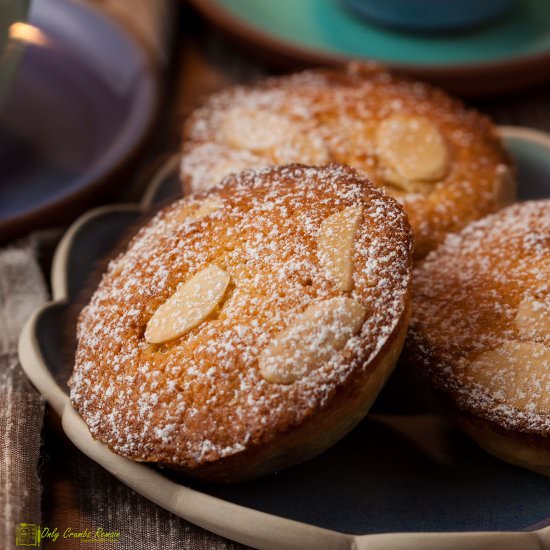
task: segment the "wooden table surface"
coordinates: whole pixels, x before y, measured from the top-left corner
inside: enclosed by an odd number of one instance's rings
[[[249,82],[262,75],[269,74],[269,69],[242,51],[238,50],[214,29],[204,22],[186,6],[182,6],[178,15],[173,59],[167,78],[166,95],[157,128],[152,137],[144,163],[149,162],[159,155],[179,150],[181,125],[187,113],[206,95],[232,83]],[[63,436],[53,413],[49,411],[45,422],[43,463],[41,472],[44,481],[43,502],[43,525],[77,525],[82,522],[82,487],[79,487],[78,465],[86,461]],[[499,124],[528,126],[550,132],[550,83],[511,96],[470,99],[467,103],[490,115]],[[213,541],[206,535],[197,539],[194,548],[212,548]],[[136,196],[141,191],[137,187],[125,195]],[[45,547],[56,548],[55,542]],[[104,481],[110,476],[106,472]]]

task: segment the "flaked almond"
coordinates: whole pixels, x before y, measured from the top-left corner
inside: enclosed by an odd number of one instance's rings
[[[197,220],[202,218],[219,209],[223,206],[223,202],[221,198],[215,196],[211,196],[199,201],[186,204],[177,214],[175,217],[178,221],[183,222],[187,220]]]
[[[195,220],[206,216],[222,207],[223,203],[222,199],[216,196],[212,196],[204,199],[198,203],[196,209],[190,213],[190,217]]]
[[[529,298],[525,298],[520,302],[514,322],[521,337],[536,340],[550,340],[550,303]]]
[[[385,169],[384,175],[385,179],[408,192],[416,192],[420,190],[418,184],[435,182],[444,178],[449,171],[449,152],[443,136],[434,124],[424,117],[401,115],[394,115],[383,120],[378,127],[376,138],[378,155],[381,164]]]
[[[263,378],[272,383],[289,384],[303,377],[326,362],[337,352],[343,348],[348,340],[360,331],[366,314],[366,308],[355,300],[345,297],[336,297],[310,305],[304,312],[292,319],[288,327],[279,333],[263,351],[259,358],[259,367]]]
[[[320,261],[329,276],[336,284],[341,291],[351,291],[353,287],[353,258],[355,242],[355,238],[362,214],[362,206],[351,206],[328,217],[322,222],[318,238],[318,250]]]
[[[329,158],[328,149],[323,139],[315,133],[306,131],[296,122],[284,115],[263,109],[249,109],[240,107],[229,110],[225,115],[222,125],[222,133],[226,143],[240,152],[246,151],[265,156],[265,164],[299,162],[311,164],[322,164],[327,162]]]
[[[323,126],[327,128],[331,134],[331,141],[336,141],[339,145],[338,149],[345,150],[347,155],[356,156],[362,159],[376,148],[376,133],[378,129],[378,122],[373,119],[351,119],[345,114],[341,117],[331,117],[327,120],[323,122]],[[336,154],[339,154],[337,149]]]
[[[223,119],[222,128],[223,137],[228,145],[237,149],[245,149],[257,152],[263,152],[289,140],[287,136],[292,135],[292,123],[287,117],[266,110],[237,107],[227,111]]]
[[[407,194],[428,195],[433,190],[433,182],[421,181],[413,181],[404,179],[398,176],[396,173],[389,169],[385,169],[383,175],[384,182],[390,189],[390,193],[392,188],[396,192],[395,196],[397,197],[401,194]]]
[[[263,167],[270,163],[267,160],[246,150],[237,150],[221,143],[207,142],[190,146],[185,150],[181,162],[180,171],[185,192],[196,192],[208,190],[218,184],[228,175],[235,174],[247,169]]]
[[[514,341],[506,341],[498,348],[480,354],[466,369],[467,374],[494,398],[520,410],[528,410],[545,414],[550,412],[550,348],[541,343]]]
[[[146,342],[157,344],[169,341],[181,336],[199,324],[213,312],[223,298],[230,280],[230,276],[226,272],[215,265],[211,265],[196,274],[184,284],[180,285],[174,294],[163,304],[157,309],[147,325],[145,333]]]
[[[281,164],[281,163],[298,162],[306,164],[317,165],[324,164],[329,161],[329,150],[323,138],[314,132],[310,132],[295,126],[292,129],[292,134],[288,134],[288,141],[273,150],[272,156],[275,162]]]

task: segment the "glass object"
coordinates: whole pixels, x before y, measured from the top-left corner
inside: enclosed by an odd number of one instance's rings
[[[25,36],[29,30],[28,25],[26,25],[25,20],[29,12],[30,0],[0,0],[0,102],[2,101],[14,76],[18,61],[24,48]]]

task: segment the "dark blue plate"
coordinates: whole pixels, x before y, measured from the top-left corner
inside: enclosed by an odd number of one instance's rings
[[[20,343],[20,358],[27,374],[63,419],[64,430],[72,441],[82,450],[131,487],[176,514],[230,538],[261,548],[325,548],[378,550],[390,548],[452,549],[503,548],[516,550],[550,548],[550,479],[492,458],[454,428],[439,411],[426,383],[413,372],[399,367],[377,401],[372,413],[342,441],[320,456],[305,463],[255,481],[233,486],[203,485],[114,455],[102,444],[92,439],[85,425],[68,402],[66,383],[73,365],[75,316],[94,288],[94,282],[105,261],[132,232],[135,227],[158,206],[179,195],[178,158],[174,156],[153,181],[141,206],[113,206],[90,212],[75,223],[61,243],[54,262],[53,293],[56,301],[38,311],[25,328]],[[550,138],[540,133],[522,129],[503,129],[505,140],[519,167],[520,199],[550,197]]]

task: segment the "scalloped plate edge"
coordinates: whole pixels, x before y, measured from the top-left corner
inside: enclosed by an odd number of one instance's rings
[[[117,455],[104,444],[93,439],[86,425],[71,404],[68,396],[54,380],[42,356],[36,334],[36,325],[39,318],[48,308],[66,304],[66,282],[65,268],[69,251],[74,237],[83,226],[109,212],[145,211],[152,203],[162,177],[175,167],[179,156],[174,154],[163,165],[151,183],[140,204],[111,205],[94,209],[83,215],[72,224],[57,247],[52,268],[52,284],[54,300],[39,308],[27,321],[20,336],[18,351],[23,369],[31,381],[61,418],[64,432],[77,448],[138,493],[173,513],[199,526],[225,537],[253,547],[302,550],[306,548],[383,550],[393,548],[442,549],[452,550],[475,549],[481,545],[502,550],[537,550],[550,547],[550,526],[533,531],[511,532],[386,533],[382,534],[354,535],[329,530],[241,506],[203,493],[172,481],[150,467]],[[517,127],[499,127],[502,137],[513,137],[535,142],[548,148],[550,156],[550,136],[539,131]]]

